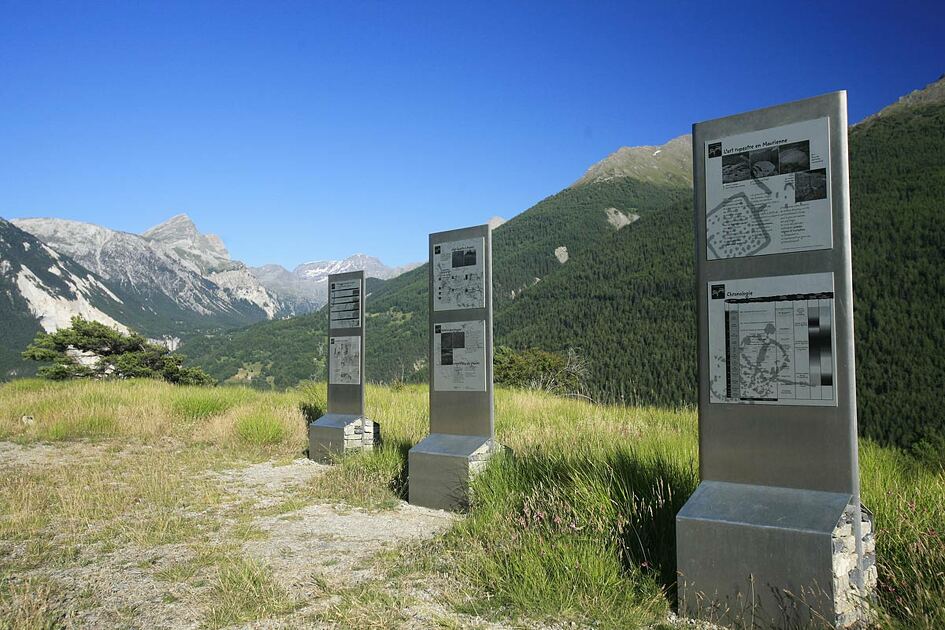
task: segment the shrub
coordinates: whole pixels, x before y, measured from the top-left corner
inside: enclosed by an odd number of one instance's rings
[[[52,380],[63,380],[79,378],[158,378],[175,384],[192,385],[213,385],[213,379],[199,368],[182,368],[183,356],[171,353],[165,347],[150,342],[139,334],[133,332],[127,335],[98,322],[86,320],[79,315],[71,319],[71,326],[52,333],[40,332],[22,354],[23,358],[49,363],[38,370],[39,375]]]
[[[566,356],[534,348],[518,351],[506,346],[500,346],[495,350],[494,361],[494,382],[499,385],[530,389],[536,389],[564,395],[583,394],[586,390],[586,364],[574,350],[569,350]]]

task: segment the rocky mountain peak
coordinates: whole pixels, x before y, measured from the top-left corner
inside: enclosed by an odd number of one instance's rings
[[[146,231],[141,236],[151,241],[157,242],[175,252],[181,258],[195,265],[202,274],[229,269],[233,267],[228,251],[219,236],[212,234],[201,234],[189,216],[185,214],[178,214]]]
[[[154,240],[174,240],[186,238],[195,238],[199,236],[199,231],[194,223],[187,214],[180,213],[153,227],[143,232],[142,236]]]
[[[655,146],[622,147],[604,159],[590,167],[582,178],[573,184],[572,188],[598,182],[626,178],[630,178],[649,183],[661,185],[690,186],[692,182],[692,137],[687,134],[673,139],[663,145]]]
[[[860,121],[856,126],[862,125],[876,119],[905,110],[926,105],[945,103],[945,73],[935,81],[929,84],[924,88],[915,90],[906,95],[899,98],[897,102],[890,105]]]

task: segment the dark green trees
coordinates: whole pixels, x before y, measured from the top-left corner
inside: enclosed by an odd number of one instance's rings
[[[71,319],[72,326],[50,333],[40,332],[23,353],[23,358],[50,363],[39,369],[39,375],[55,380],[78,378],[158,378],[178,384],[210,385],[215,381],[200,369],[182,367],[183,357],[172,353],[162,346],[152,343],[138,333],[125,334],[98,322],[86,320],[79,315]]]

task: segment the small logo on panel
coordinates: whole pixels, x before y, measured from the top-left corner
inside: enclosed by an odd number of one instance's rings
[[[720,142],[708,144],[708,157],[709,159],[721,157],[722,153],[722,143]]]
[[[440,254],[441,252],[441,247],[438,245],[437,244],[434,248],[434,254]]]
[[[711,299],[725,299],[725,285],[723,284],[711,285]]]
[[[435,333],[439,334],[440,332],[441,334],[441,326],[439,325],[435,325]]]

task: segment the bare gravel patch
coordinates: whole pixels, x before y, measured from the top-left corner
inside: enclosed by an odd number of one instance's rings
[[[458,516],[443,511],[424,509],[402,502],[391,510],[376,511],[350,507],[343,504],[305,503],[305,485],[331,468],[302,458],[282,465],[265,462],[197,473],[217,484],[227,497],[221,503],[191,506],[191,510],[217,524],[215,531],[187,543],[143,547],[103,543],[83,544],[66,557],[50,551],[70,535],[53,523],[29,539],[0,541],[0,576],[20,599],[39,596],[32,584],[45,584],[41,602],[19,602],[51,609],[62,627],[191,629],[204,625],[217,569],[228,558],[242,558],[266,568],[273,580],[289,591],[299,604],[291,614],[232,626],[248,628],[332,627],[351,613],[352,591],[364,584],[369,593],[375,588],[390,602],[403,602],[399,620],[379,618],[385,623],[406,627],[440,627],[448,617],[460,627],[483,625],[453,616],[427,592],[411,592],[407,585],[385,584],[374,557],[403,543],[426,539],[445,531]],[[31,470],[144,456],[156,448],[176,454],[175,445],[123,446],[77,442],[28,445],[0,442],[0,484],[6,472]],[[295,500],[302,501],[300,508],[281,511],[280,507]],[[374,626],[369,616],[361,621]]]
[[[288,584],[302,583],[316,569],[332,583],[350,586],[377,576],[369,560],[375,555],[400,543],[428,538],[446,530],[456,517],[446,512],[421,508],[403,503],[397,509],[378,512],[333,505],[313,505],[284,515],[254,519],[254,525],[270,534],[264,540],[245,542],[243,548],[250,556],[266,563],[282,581]]]
[[[219,481],[226,491],[253,502],[257,508],[265,508],[279,503],[286,493],[305,484],[315,477],[329,470],[330,466],[317,463],[307,459],[300,458],[283,465],[274,464],[270,462],[262,462],[239,468],[208,472],[209,476]]]

